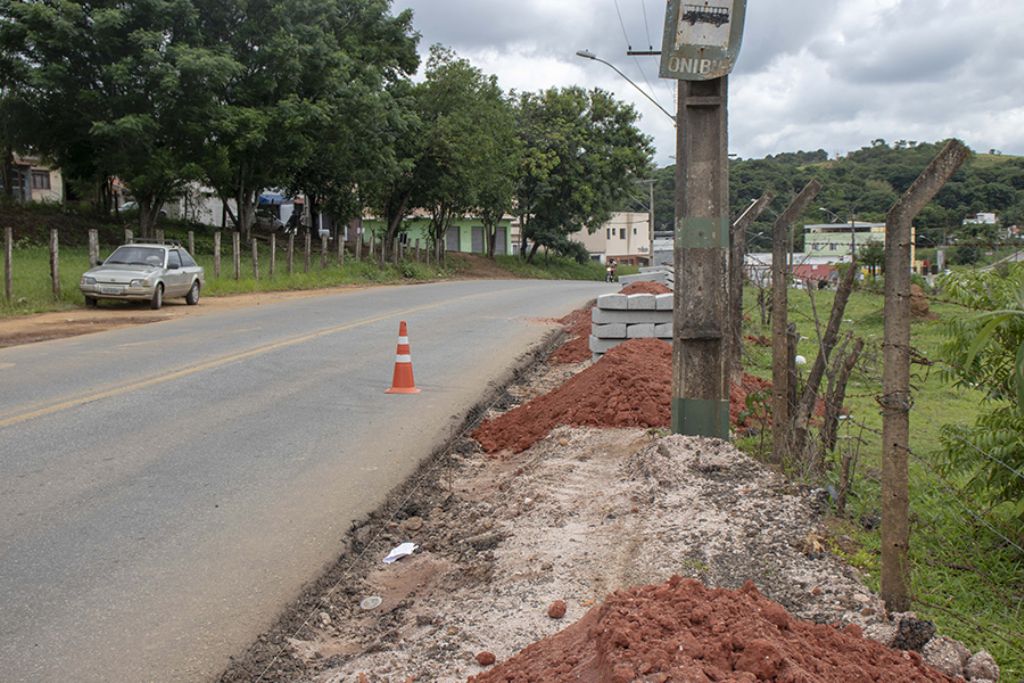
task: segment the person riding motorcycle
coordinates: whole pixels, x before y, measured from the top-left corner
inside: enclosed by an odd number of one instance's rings
[[[606,266],[606,282],[613,282],[617,281],[616,272],[617,266],[617,262],[613,259],[608,259]]]

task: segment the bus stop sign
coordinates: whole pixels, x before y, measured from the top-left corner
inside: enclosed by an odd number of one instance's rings
[[[746,0],[668,0],[660,70],[660,77],[693,81],[708,80],[726,76],[732,71],[741,45],[746,9]]]

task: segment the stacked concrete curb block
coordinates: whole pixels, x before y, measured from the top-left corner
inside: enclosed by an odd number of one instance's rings
[[[660,338],[670,341],[672,337],[673,294],[636,294],[632,295],[618,294],[607,294],[597,298],[597,304],[592,312],[592,327],[589,342],[590,349],[596,358],[628,339],[643,338]]]
[[[639,274],[620,276],[619,281],[623,286],[637,282],[656,282],[664,285],[670,288],[674,289],[674,270],[669,266],[652,266],[650,267],[641,267]]]

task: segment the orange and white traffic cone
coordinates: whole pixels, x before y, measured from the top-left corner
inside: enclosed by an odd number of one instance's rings
[[[410,346],[407,331],[407,323],[401,320],[392,385],[386,392],[390,394],[413,394],[420,393],[420,389],[416,388],[413,375]]]

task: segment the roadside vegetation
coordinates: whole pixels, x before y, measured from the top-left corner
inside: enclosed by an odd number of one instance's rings
[[[948,353],[950,325],[977,315],[960,305],[932,300],[929,317],[915,319],[911,341],[917,355],[912,377],[910,485],[912,524],[911,552],[913,607],[920,617],[934,621],[941,632],[966,643],[970,649],[989,649],[1003,668],[1003,680],[1016,680],[1024,674],[1024,632],[1020,628],[1024,614],[1024,554],[1012,544],[1024,545],[1024,527],[1020,526],[1019,502],[1006,504],[993,499],[977,479],[994,468],[976,453],[961,447],[954,463],[946,446],[950,429],[975,433],[975,424],[994,407],[989,393],[966,382],[954,383]],[[832,548],[866,573],[869,586],[879,589],[881,497],[881,416],[875,397],[880,393],[883,296],[863,288],[850,296],[842,329],[865,339],[865,350],[848,387],[845,404],[850,416],[841,423],[838,446],[831,459],[827,481],[804,479],[808,484],[828,487],[834,504],[843,483],[840,476],[842,456],[851,456],[854,464],[846,508],[833,517]],[[806,291],[791,290],[789,316],[802,335],[797,350],[810,364],[818,351],[813,309]],[[771,347],[748,343],[745,348],[745,369],[763,378],[771,378]],[[761,423],[738,442],[748,452],[767,460],[772,440]],[[753,337],[771,335],[770,326],[760,325],[755,289],[747,288],[745,309],[751,320],[745,332]],[[835,295],[832,291],[814,292],[818,316],[826,315]],[[751,402],[770,404],[769,391]],[[1014,433],[1019,456],[1020,432]],[[790,475],[802,479],[802,472],[790,471]]]
[[[142,5],[95,6],[81,3],[0,3],[0,181],[5,195],[15,199],[14,155],[38,157],[62,171],[67,199],[87,206],[98,216],[120,216],[118,204],[131,197],[136,235],[150,238],[161,225],[161,214],[194,211],[208,198],[220,199],[231,227],[247,242],[257,229],[258,197],[268,189],[303,201],[305,226],[317,226],[325,215],[338,226],[370,214],[380,221],[377,236],[390,257],[414,212],[429,217],[428,239],[438,254],[454,220],[471,214],[483,224],[487,254],[493,257],[500,222],[515,211],[529,246],[522,255],[529,262],[544,248],[571,257],[583,246],[568,237],[585,228],[596,229],[630,201],[639,183],[650,175],[651,141],[638,127],[638,112],[601,89],[554,88],[534,93],[502,91],[496,79],[442,45],[432,45],[421,72],[412,10],[393,13],[389,3],[372,0],[310,0],[301,7],[279,0],[226,8],[210,0],[158,0]]]
[[[165,238],[186,244],[188,230],[194,231],[196,260],[206,271],[205,297],[261,292],[318,289],[349,285],[423,282],[462,277],[475,277],[482,257],[455,253],[447,254],[442,265],[433,262],[415,261],[410,252],[402,263],[381,265],[378,257],[356,261],[351,252],[346,254],[344,265],[338,266],[336,252],[329,252],[326,267],[322,267],[318,244],[314,245],[308,272],[304,271],[304,256],[300,247],[295,252],[292,273],[288,274],[285,248],[279,239],[275,275],[269,276],[270,250],[268,241],[258,240],[260,278],[256,279],[253,273],[250,248],[243,248],[239,278],[234,280],[230,241],[222,245],[220,278],[214,275],[213,230],[205,226],[193,226],[180,222],[166,222]],[[98,229],[101,236],[101,254],[104,258],[123,238],[124,225],[112,222],[99,222],[71,213],[55,211],[54,207],[37,206],[17,214],[18,223],[35,226],[24,228],[14,250],[13,287],[14,297],[9,303],[0,296],[0,318],[81,307],[84,301],[77,287],[81,274],[90,267],[84,236],[88,229]],[[604,280],[605,268],[596,262],[580,263],[574,259],[542,251],[531,263],[517,256],[497,256],[486,276],[493,277],[586,280]],[[51,288],[47,225],[63,225],[62,236],[68,235],[70,244],[62,244],[59,253],[61,292],[59,300],[54,300]],[[0,209],[0,223],[16,214]],[[619,266],[619,275],[635,272],[635,268]]]

